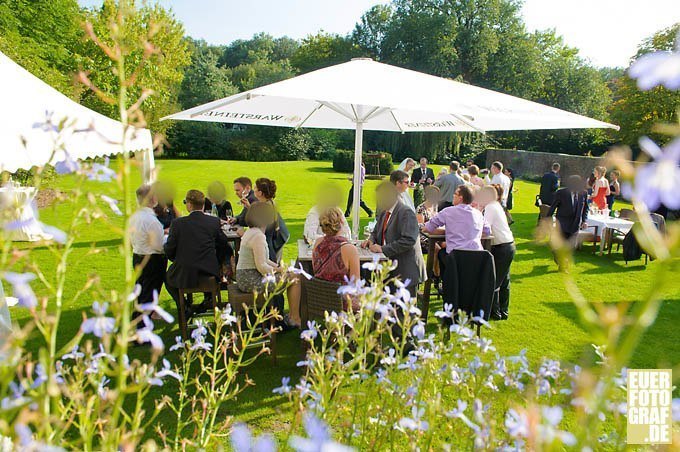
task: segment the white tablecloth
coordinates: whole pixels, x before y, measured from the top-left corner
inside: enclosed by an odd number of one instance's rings
[[[2,219],[5,223],[18,222],[21,226],[11,231],[11,239],[15,241],[29,241],[48,240],[53,237],[49,234],[45,233],[42,229],[34,214],[31,204],[35,196],[36,192],[35,187],[0,187],[0,194],[3,198],[2,206],[7,206]]]
[[[605,241],[607,236],[608,230],[617,230],[625,234],[631,230],[634,224],[634,222],[627,220],[598,214],[596,215],[589,215],[586,222],[589,227],[597,227],[597,233],[600,238],[600,253],[604,252],[605,246]]]

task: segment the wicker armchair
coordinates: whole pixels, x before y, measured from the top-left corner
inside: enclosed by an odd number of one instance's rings
[[[303,325],[310,320],[323,321],[325,318],[325,312],[342,312],[343,309],[341,296],[336,292],[341,285],[339,283],[331,282],[312,277],[312,279],[304,282],[306,296],[301,309],[301,314]]]

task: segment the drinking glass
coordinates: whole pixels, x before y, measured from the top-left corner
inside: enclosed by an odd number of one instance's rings
[[[620,212],[619,210],[615,210],[614,212],[614,216],[615,218],[619,218],[620,216]]]

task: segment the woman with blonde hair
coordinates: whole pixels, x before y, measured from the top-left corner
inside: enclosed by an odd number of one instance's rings
[[[358,251],[343,234],[343,225],[344,217],[340,209],[336,207],[330,207],[322,211],[319,217],[319,223],[324,235],[315,242],[312,254],[312,263],[315,277],[327,281],[341,283],[352,279],[356,280],[360,279],[360,263]],[[353,302],[353,309],[357,309]]]
[[[594,170],[595,181],[594,181],[592,189],[592,194],[590,197],[593,203],[598,209],[603,210],[607,207],[607,198],[610,194],[610,188],[609,183],[605,177],[606,173],[606,168],[602,166],[597,166]]]

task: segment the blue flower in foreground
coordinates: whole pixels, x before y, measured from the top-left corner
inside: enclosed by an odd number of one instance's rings
[[[291,437],[289,444],[291,448],[298,452],[339,452],[352,451],[354,449],[336,442],[332,440],[330,430],[324,422],[311,413],[305,414],[304,422],[305,428],[308,438],[304,438],[299,436],[295,436]]]
[[[170,363],[167,359],[163,359],[163,368],[157,372],[155,374],[149,381],[150,384],[158,386],[163,386],[163,378],[168,377],[172,377],[181,382],[182,376],[172,369]]]
[[[233,426],[230,437],[232,446],[235,452],[273,452],[277,450],[276,445],[273,439],[270,435],[263,435],[253,441],[253,438],[250,430],[245,424],[237,424]]]
[[[654,159],[652,162],[645,164],[636,171],[634,187],[627,183],[623,185],[622,189],[624,196],[635,198],[643,202],[651,212],[655,210],[662,204],[671,209],[680,209],[680,166],[680,138],[677,138],[669,143],[662,149],[648,137],[642,137],[639,142],[640,146],[648,155]]]
[[[290,393],[292,388],[289,384],[290,380],[290,377],[283,377],[282,380],[282,385],[279,387],[272,390],[273,393],[280,394],[282,395]]]
[[[161,338],[153,332],[153,324],[151,320],[145,315],[142,316],[144,327],[137,330],[136,335],[137,342],[141,344],[146,343],[150,343],[153,349],[161,351],[164,349],[164,344]]]
[[[41,364],[37,364],[35,368],[35,372],[36,376],[33,382],[32,387],[32,388],[36,388],[44,384],[47,380],[47,374],[43,365]]]
[[[41,122],[37,122],[33,123],[32,128],[35,129],[39,129],[46,132],[59,132],[59,128],[53,121],[52,117],[55,112],[47,110],[45,112],[45,120]]]
[[[138,310],[147,314],[152,313],[156,313],[164,320],[168,323],[172,323],[174,321],[174,317],[162,308],[159,303],[159,298],[158,291],[154,289],[152,298],[152,302],[140,304],[138,307]]]
[[[170,347],[170,351],[174,351],[179,349],[183,349],[185,346],[185,345],[182,340],[182,337],[180,336],[176,336],[175,339],[175,344]]]
[[[99,396],[103,400],[107,398],[109,391],[110,390],[106,387],[110,381],[110,379],[104,376],[100,382],[99,382],[97,390]]]
[[[68,152],[64,152],[64,160],[54,163],[55,172],[60,175],[70,174],[76,172],[80,169],[80,165],[77,160],[73,160]]]
[[[429,422],[421,420],[425,412],[424,408],[419,408],[413,405],[412,410],[412,417],[410,418],[406,417],[401,419],[398,424],[402,429],[410,430],[427,431],[429,428]]]
[[[11,272],[5,272],[4,279],[12,285],[13,294],[18,300],[18,305],[31,309],[37,305],[37,297],[28,283],[36,278],[35,274],[31,273],[23,273],[23,274]]]
[[[118,206],[118,201],[106,195],[100,195],[101,199],[106,202],[109,206],[113,213],[119,216],[120,216],[124,215]]]
[[[318,326],[315,321],[307,321],[307,329],[302,331],[300,337],[304,340],[310,342],[316,338],[318,334]]]
[[[84,357],[84,353],[80,352],[79,350],[79,346],[76,344],[69,353],[67,353],[62,356],[62,360],[69,360],[67,359],[77,360]]]
[[[95,317],[86,319],[82,322],[81,329],[86,334],[90,333],[101,338],[103,335],[112,333],[115,328],[115,319],[112,317],[106,317],[105,315],[108,310],[108,303],[95,301],[92,306],[93,311],[96,315]]]
[[[88,170],[87,176],[89,180],[104,182],[109,182],[116,177],[116,172],[108,167],[109,161],[107,157],[104,164],[94,163],[89,171]]]
[[[648,90],[658,86],[664,86],[670,90],[676,90],[680,89],[680,35],[679,33],[676,43],[675,51],[671,52],[665,51],[659,51],[646,54],[638,58],[631,66],[628,72],[630,77],[637,80],[638,87],[642,90]]]
[[[509,435],[515,439],[520,438],[526,438],[529,433],[529,422],[526,414],[517,412],[515,409],[511,409],[506,413],[505,426],[506,430]]]

